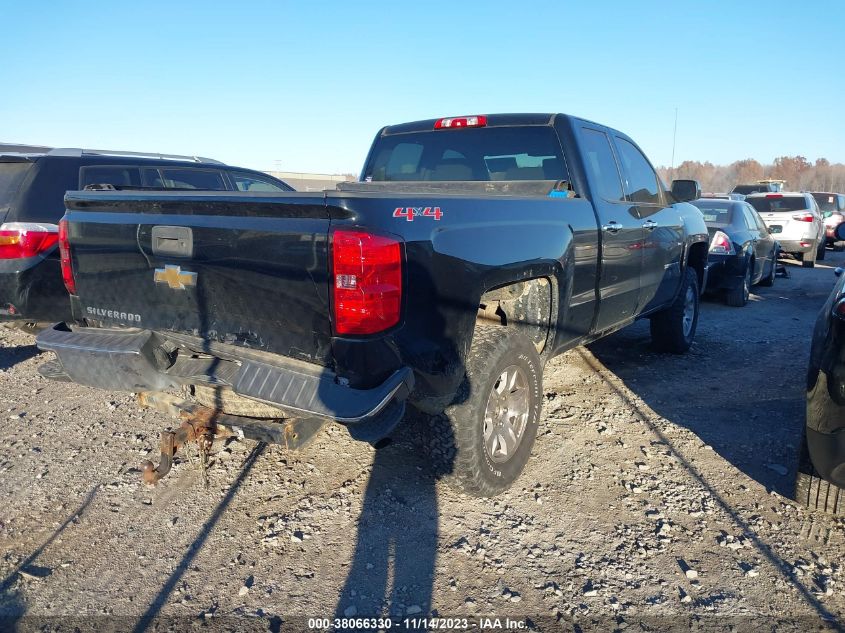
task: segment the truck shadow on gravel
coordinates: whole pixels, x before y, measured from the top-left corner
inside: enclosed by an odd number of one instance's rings
[[[419,429],[425,426],[427,417],[421,414],[410,413],[391,445],[376,451],[357,526],[356,544],[345,582],[335,609],[335,618],[358,616],[424,617],[430,615],[439,529],[438,502],[435,487],[436,481],[429,461],[423,458],[425,453],[415,446]]]
[[[251,471],[257,459],[263,454],[267,447],[265,443],[256,443],[252,449],[241,467],[237,477],[232,483],[223,497],[198,531],[196,538],[188,547],[181,559],[173,571],[163,584],[144,613],[137,621],[131,633],[141,633],[149,629],[156,630],[155,622],[160,613],[167,603],[169,597],[190,567],[195,558],[200,551],[208,538],[213,532],[218,522],[229,506]],[[275,620],[271,620],[271,625],[276,626]]]
[[[9,632],[15,632],[19,630],[26,630],[28,627],[23,626],[21,619],[26,611],[26,605],[24,601],[17,592],[5,592],[0,595],[0,631]]]
[[[5,371],[13,367],[18,364],[37,356],[40,352],[34,344],[29,345],[15,346],[0,346],[0,371]]]

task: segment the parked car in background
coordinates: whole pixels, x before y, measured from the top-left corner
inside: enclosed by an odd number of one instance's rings
[[[841,269],[837,269],[838,280],[819,314],[814,328],[807,379],[805,429],[799,451],[799,462],[796,476],[795,499],[812,509],[837,514],[845,514],[845,277]],[[840,224],[834,232],[838,241],[845,241],[845,224]]]
[[[701,194],[701,198],[710,198],[732,200],[744,200],[746,195],[735,193],[716,193],[708,192]]]
[[[745,195],[745,196],[756,193],[774,193],[778,191],[777,187],[773,183],[765,182],[757,182],[759,183],[747,184],[738,184],[734,186],[730,193]]]
[[[803,192],[784,192],[782,193],[760,193],[747,195],[746,200],[760,215],[773,236],[780,244],[782,252],[789,253],[801,261],[804,267],[814,268],[815,261],[825,259],[825,232],[821,213],[815,199],[811,194]]]
[[[40,322],[57,322],[71,319],[69,299],[60,268],[58,223],[65,212],[64,197],[66,191],[105,186],[116,189],[289,192],[293,189],[282,181],[260,172],[229,166],[211,159],[197,157],[74,149],[52,149],[45,151],[29,153],[0,152],[0,320],[30,327]]]
[[[817,203],[822,214],[825,227],[826,244],[833,247],[837,251],[845,250],[845,241],[837,240],[834,232],[837,226],[845,220],[845,194],[826,192],[811,192]]]
[[[756,284],[771,286],[775,279],[779,246],[754,208],[744,201],[703,198],[691,202],[701,210],[711,238],[708,256],[709,268],[707,290],[723,292],[726,304],[737,307],[745,306],[749,298],[751,287]]]

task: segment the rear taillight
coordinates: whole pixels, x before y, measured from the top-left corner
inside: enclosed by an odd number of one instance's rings
[[[801,213],[792,215],[792,219],[803,222],[814,222],[814,217],[812,213]]]
[[[0,259],[9,259],[28,258],[45,253],[55,246],[58,239],[58,228],[55,224],[13,222],[0,225]]]
[[[842,297],[834,303],[832,310],[832,315],[838,319],[845,320],[845,297]]]
[[[374,334],[396,325],[400,317],[402,290],[402,254],[400,242],[394,239],[357,230],[337,229],[332,234],[332,279],[334,330],[338,334]]]
[[[62,219],[59,224],[58,231],[58,240],[60,252],[61,270],[63,281],[66,288],[70,294],[76,295],[76,285],[70,252],[70,247],[68,237],[68,220]]]
[[[733,245],[728,235],[721,231],[716,231],[711,241],[708,253],[720,255],[731,255],[735,254]]]

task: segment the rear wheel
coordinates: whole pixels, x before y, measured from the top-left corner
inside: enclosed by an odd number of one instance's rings
[[[805,433],[802,437],[797,470],[794,496],[796,501],[812,510],[838,515],[845,515],[845,491],[833,484],[821,478],[815,469],[810,458]]]
[[[826,240],[822,239],[819,243],[816,255],[816,260],[821,261],[825,259],[826,249]]]
[[[694,270],[688,267],[685,270],[683,283],[679,293],[672,305],[651,317],[650,329],[653,345],[660,351],[680,354],[686,352],[692,344],[696,330],[699,311],[699,293],[698,278]]]
[[[807,268],[814,268],[815,264],[815,260],[818,252],[814,250],[809,252],[797,255],[802,263],[802,267]]]
[[[519,476],[528,460],[536,436],[542,405],[542,365],[535,348],[525,336],[509,328],[479,325],[476,329],[466,364],[465,378],[454,403],[433,421],[435,434],[434,454],[452,462],[444,465],[448,473],[446,479],[455,490],[474,496],[489,497],[506,490]]]
[[[746,305],[750,296],[750,290],[752,278],[753,265],[753,261],[746,262],[746,271],[741,284],[726,293],[725,298],[727,305],[734,307],[742,307]]]
[[[772,253],[772,257],[770,267],[770,271],[768,275],[761,279],[759,285],[765,287],[770,287],[774,285],[777,272],[777,268],[778,252],[775,248]]]

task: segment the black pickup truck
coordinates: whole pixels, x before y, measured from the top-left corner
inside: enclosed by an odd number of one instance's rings
[[[691,345],[698,317],[699,289],[704,288],[709,238],[700,210],[684,201],[698,196],[694,181],[678,181],[667,192],[647,159],[629,137],[605,126],[562,114],[507,114],[427,120],[382,128],[371,147],[360,181],[320,193],[68,192],[59,241],[76,323],[55,325],[38,336],[38,346],[59,356],[41,369],[44,375],[111,390],[145,391],[187,390],[204,405],[239,416],[338,421],[356,438],[378,444],[401,421],[406,401],[444,421],[433,440],[450,459],[451,480],[471,495],[492,495],[512,484],[528,460],[541,414],[543,363],[566,350],[610,333],[644,316],[651,319],[651,335],[658,349],[681,354]]]

